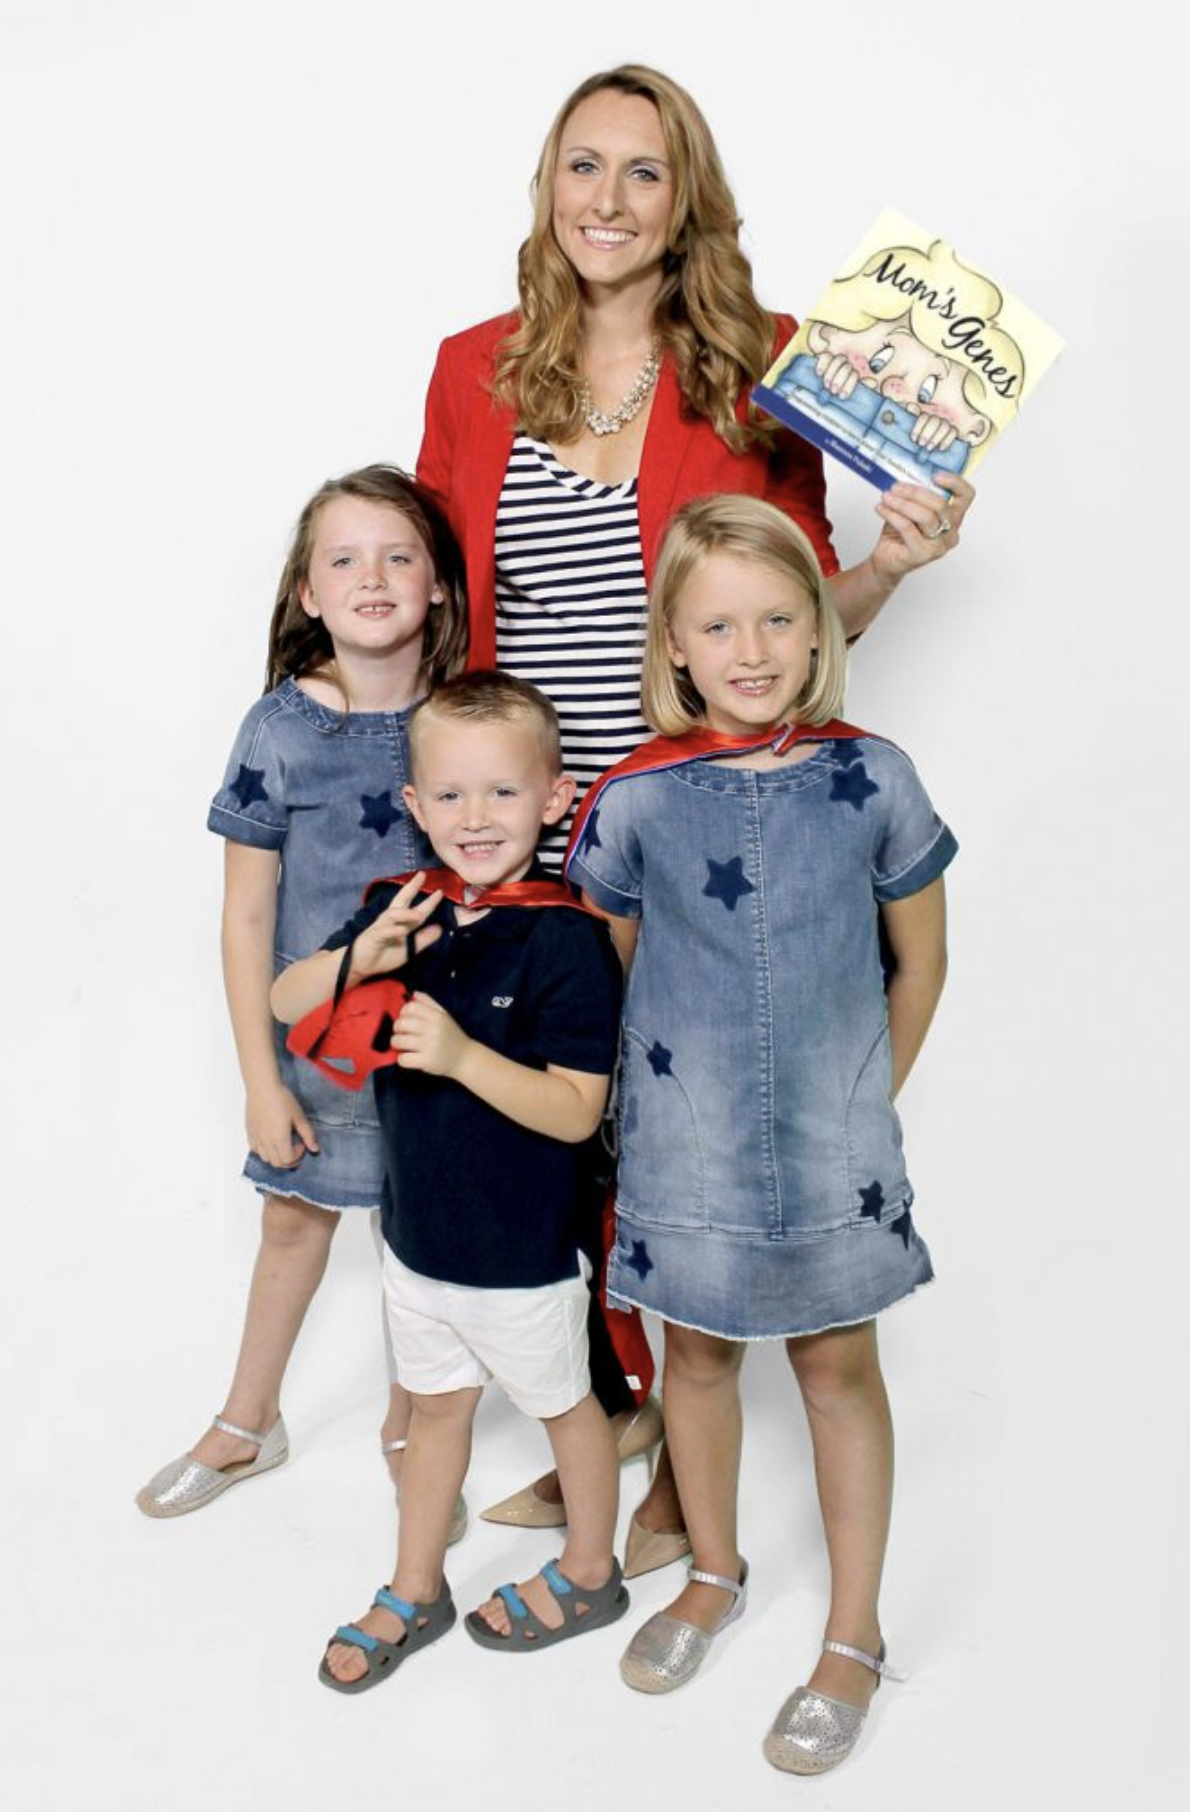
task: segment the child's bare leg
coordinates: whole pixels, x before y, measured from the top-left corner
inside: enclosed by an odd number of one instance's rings
[[[634,1513],[643,1526],[653,1531],[680,1531],[685,1527],[667,1444],[663,1439],[658,1451],[656,1467],[646,1495]],[[556,1469],[537,1478],[531,1485],[532,1492],[544,1502],[556,1504],[564,1501],[558,1473]],[[609,1418],[613,1435],[617,1440],[634,1418],[636,1410],[620,1410]]]
[[[390,1385],[388,1408],[381,1429],[381,1443],[408,1438],[411,1423],[412,1400],[408,1392],[394,1380]],[[407,1448],[385,1453],[385,1458],[393,1484],[400,1484]]]
[[[635,1418],[637,1412],[630,1402],[630,1393],[604,1324],[605,1318],[596,1301],[592,1306],[589,1324],[592,1391],[608,1413],[614,1435],[618,1440]],[[680,1531],[684,1525],[667,1448],[663,1440],[658,1454],[656,1467],[645,1497],[635,1512],[637,1519],[649,1530]],[[533,1481],[530,1490],[542,1502],[558,1504],[563,1502],[563,1494],[557,1471],[551,1470]],[[627,1405],[612,1410],[611,1404]]]
[[[595,1589],[607,1583],[612,1570],[614,1533],[618,1502],[619,1464],[612,1425],[593,1395],[589,1393],[575,1407],[559,1416],[543,1420],[549,1437],[568,1512],[567,1540],[559,1561],[561,1572],[576,1585]],[[547,1627],[557,1627],[564,1621],[559,1605],[540,1575],[516,1587],[519,1594]],[[497,1596],[482,1603],[478,1613],[499,1633],[509,1633],[508,1608]]]
[[[663,1398],[668,1442],[692,1549],[692,1565],[698,1569],[738,1581],[742,1565],[737,1544],[737,1501],[742,1428],[739,1387],[744,1345],[676,1325],[666,1324]],[[687,1584],[666,1612],[711,1632],[736,1601],[725,1590],[695,1582]]]
[[[253,1273],[237,1366],[222,1416],[236,1425],[265,1434],[278,1417],[282,1379],[305,1314],[324,1273],[339,1214],[293,1198],[269,1195],[263,1202],[261,1242]],[[256,1446],[210,1427],[192,1451],[195,1458],[216,1469],[255,1457]]]
[[[408,1438],[411,1415],[411,1399],[409,1393],[399,1384],[386,1303],[381,1297],[381,1318],[390,1386],[388,1404],[380,1435],[382,1444]],[[385,1246],[382,1228],[382,1217],[379,1209],[373,1209],[369,1216],[378,1258],[383,1262]],[[384,1455],[394,1487],[399,1484],[404,1456],[403,1448]]]
[[[605,1583],[611,1573],[619,1488],[619,1462],[612,1425],[593,1395],[589,1394],[569,1411],[544,1422],[569,1510],[566,1542],[560,1560],[561,1571],[576,1583],[594,1587]]]
[[[893,1430],[878,1355],[875,1322],[787,1341],[787,1349],[805,1404],[812,1438],[818,1490],[831,1569],[831,1601],[825,1636],[878,1655],[881,1638],[877,1606],[889,1525],[893,1476]],[[878,1681],[868,1669],[839,1655],[822,1655],[809,1683],[823,1693],[864,1708]]]
[[[410,1394],[411,1416],[401,1480],[401,1508],[397,1556],[391,1591],[410,1604],[432,1604],[439,1594],[452,1515],[470,1460],[472,1422],[482,1391],[470,1388],[433,1395]],[[350,1683],[368,1671],[363,1653],[358,1647],[332,1642],[327,1651],[327,1666],[337,1679]],[[359,1628],[388,1642],[399,1642],[405,1627],[399,1615],[375,1607],[357,1620]]]

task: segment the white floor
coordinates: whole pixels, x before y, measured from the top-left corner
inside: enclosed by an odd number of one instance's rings
[[[203,1325],[194,1312],[227,1254],[196,1261],[175,1312],[96,1318],[86,1370],[90,1415],[37,1423],[9,1458],[16,1478],[5,1497],[8,1635],[3,1663],[8,1803],[46,1812],[306,1808],[385,1802],[605,1808],[618,1795],[707,1809],[792,1803],[927,1812],[1000,1812],[1009,1802],[1169,1812],[1185,1803],[1176,1725],[1184,1671],[1173,1667],[1185,1587],[1161,1553],[1180,1551],[1166,1449],[1146,1463],[1146,1403],[1112,1401],[1112,1354],[1088,1349],[1079,1357],[1079,1409],[1062,1365],[1031,1386],[1032,1335],[1009,1308],[972,1332],[972,1279],[955,1252],[950,1277],[886,1317],[882,1342],[899,1425],[900,1479],[884,1613],[894,1658],[912,1677],[881,1689],[859,1753],[835,1777],[813,1783],[776,1775],[759,1753],[768,1718],[811,1664],[824,1613],[824,1563],[803,1424],[779,1347],[757,1348],[747,1364],[743,1524],[754,1584],[749,1612],[686,1691],[654,1701],[623,1688],[615,1664],[630,1628],[676,1590],[678,1568],[637,1581],[625,1624],[538,1658],[502,1658],[477,1649],[460,1629],[363,1700],[347,1701],[318,1686],[315,1667],[328,1630],[361,1611],[390,1564],[392,1507],[375,1441],[380,1373],[371,1242],[361,1224],[347,1227],[293,1365],[287,1405],[293,1460],[184,1520],[151,1523],[130,1502],[141,1479],[198,1432],[233,1330],[222,1314]],[[478,1509],[532,1475],[543,1462],[543,1436],[494,1394],[482,1406],[468,1499]],[[475,1524],[448,1560],[453,1592],[465,1609],[499,1580],[523,1576],[555,1551],[551,1538]],[[644,1488],[640,1461],[624,1471],[624,1514]],[[54,1354],[55,1389],[69,1387],[71,1357]],[[166,1244],[165,1226],[141,1234]]]

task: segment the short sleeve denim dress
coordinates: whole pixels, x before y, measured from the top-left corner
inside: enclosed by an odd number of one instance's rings
[[[616,1239],[608,1271],[609,1298],[735,1341],[800,1335],[866,1320],[933,1277],[929,1254],[914,1225],[899,1122],[890,1098],[890,1047],[879,934],[878,903],[908,897],[937,878],[958,848],[902,751],[880,738],[826,741],[802,761],[766,772],[705,758],[612,782],[600,796],[577,844],[568,874],[606,911],[642,921],[625,1000]]]
[[[316,702],[291,678],[253,705],[236,738],[224,782],[210,808],[208,828],[233,841],[280,853],[275,950],[275,972],[314,952],[352,914],[371,880],[415,869],[425,860],[429,849],[400,796],[408,778],[406,712],[341,713]],[[285,1048],[285,1028],[277,1027],[277,1050],[282,1079],[297,1095],[316,1126],[321,1151],[304,1155],[294,1169],[278,1169],[249,1153],[243,1173],[261,1193],[295,1196],[326,1209],[380,1207],[385,1167],[371,1088],[353,1094],[324,1079],[312,1065],[297,1062]]]

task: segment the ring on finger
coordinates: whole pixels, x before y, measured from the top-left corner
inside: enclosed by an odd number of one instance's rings
[[[927,532],[927,539],[933,541],[950,532],[953,526],[948,518],[942,517],[933,529]]]

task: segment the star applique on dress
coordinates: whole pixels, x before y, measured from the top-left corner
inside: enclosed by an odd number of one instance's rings
[[[250,767],[241,763],[236,778],[230,784],[229,790],[235,795],[241,806],[245,808],[256,802],[268,802],[269,796],[264,784],[264,770]]]
[[[396,805],[390,794],[373,795],[360,795],[361,810],[360,827],[373,829],[381,839],[388,834],[394,824],[404,816],[403,809]]]
[[[862,1205],[860,1211],[861,1218],[870,1218],[878,1223],[885,1200],[881,1183],[876,1179],[868,1186],[859,1190]]]
[[[877,793],[881,789],[868,776],[861,759],[852,765],[836,771],[832,776],[830,799],[847,802],[857,811],[862,811],[866,798]]]
[[[597,805],[589,813],[583,833],[584,848],[595,849],[603,847],[598,830],[598,821],[601,807]]]
[[[887,1224],[890,1231],[901,1236],[905,1249],[907,1250],[914,1230],[909,1207],[905,1206],[898,1217]]]
[[[832,743],[832,751],[835,759],[840,767],[847,768],[863,760],[862,738],[839,738]]]
[[[743,857],[736,855],[723,864],[707,857],[708,877],[702,891],[706,897],[721,900],[728,910],[734,912],[737,902],[742,896],[755,892],[755,888],[743,873]]]
[[[673,1052],[655,1040],[652,1046],[645,1056],[656,1077],[669,1076],[673,1074],[671,1066]]]
[[[646,1242],[642,1240],[633,1240],[631,1255],[626,1261],[627,1266],[635,1272],[643,1283],[650,1271],[655,1268],[654,1263],[648,1255]]]

